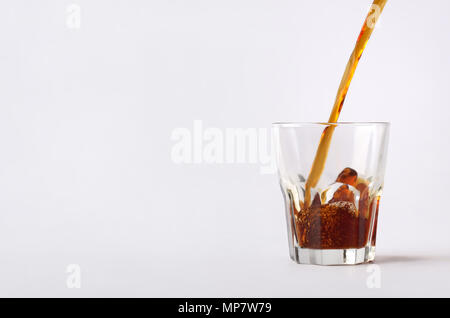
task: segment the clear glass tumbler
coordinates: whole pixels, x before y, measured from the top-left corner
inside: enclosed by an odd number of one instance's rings
[[[383,186],[390,123],[378,122],[374,123],[277,123],[273,124],[279,176],[281,188],[285,201],[290,257],[298,263],[327,265],[356,264],[368,262],[374,260],[379,202]],[[326,160],[317,182],[307,183],[320,141],[325,129],[333,130]]]

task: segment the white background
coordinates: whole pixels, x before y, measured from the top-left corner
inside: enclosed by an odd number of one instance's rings
[[[367,265],[344,267],[297,266],[289,259],[282,198],[276,175],[261,175],[257,164],[198,165],[176,164],[171,161],[172,133],[177,126],[192,129],[193,120],[199,119],[209,127],[269,127],[274,121],[325,121],[331,108],[341,76],[370,3],[366,1],[229,0],[75,1],[81,8],[81,29],[71,29],[66,25],[68,1],[47,0],[33,1],[1,0],[0,10],[0,296],[165,296],[169,297],[384,296],[450,296],[449,166],[450,64],[450,1],[395,0],[388,3],[359,66],[341,116],[342,121],[390,121],[392,126],[384,193],[380,208],[377,258],[382,288],[367,288],[372,268]],[[70,264],[81,265],[81,289],[68,289],[66,267]]]

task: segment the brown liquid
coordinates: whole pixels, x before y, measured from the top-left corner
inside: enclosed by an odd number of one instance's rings
[[[299,214],[297,224],[297,236],[301,247],[317,249],[338,249],[359,248],[365,246],[367,242],[369,227],[369,219],[357,215],[355,206],[352,202],[341,201],[340,202],[330,203],[317,206],[313,205]]]
[[[377,21],[387,1],[388,0],[374,0],[370,10],[366,18],[353,51],[348,62],[339,87],[333,108],[328,121],[330,123],[336,123],[339,116],[352,79],[356,68]],[[324,169],[325,164],[332,137],[335,127],[333,124],[325,128],[322,134],[316,154],[308,177],[306,181],[305,190],[305,207],[309,207],[310,204],[311,194],[310,190],[316,186]]]
[[[379,199],[378,195],[369,196],[369,190],[368,181],[358,177],[357,172],[350,168],[346,168],[338,176],[335,181],[343,184],[333,193],[333,197],[326,201],[325,196],[321,196],[317,192],[309,208],[304,206],[298,211],[293,204],[290,212],[294,214],[295,226],[295,230],[298,243],[302,248],[323,249],[339,249],[360,248],[367,245],[370,235],[371,220],[373,220],[373,230],[371,240],[371,245],[375,246],[376,233]],[[354,193],[349,187],[356,188],[360,194],[358,200],[356,200]]]

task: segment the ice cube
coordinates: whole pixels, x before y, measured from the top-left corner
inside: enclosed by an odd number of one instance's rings
[[[311,208],[318,207],[322,206],[321,205],[321,199],[319,193],[316,193],[313,200],[311,204]]]
[[[281,177],[280,182],[281,187],[286,194],[289,195],[291,201],[293,201],[294,206],[297,211],[300,211],[301,208],[300,205],[301,204],[299,192],[297,185],[288,178],[282,178]]]
[[[350,190],[349,185],[345,184],[341,186],[335,191],[331,200],[329,200],[329,203],[338,202],[342,202],[342,201],[354,203],[355,201],[355,193]]]
[[[355,187],[358,176],[358,173],[354,169],[347,167],[339,174],[336,180],[336,182],[339,182],[347,184]]]
[[[321,201],[325,203],[330,203],[342,201],[348,202],[355,203],[355,200],[359,199],[360,192],[354,187],[350,185],[339,182],[335,182],[322,191],[321,197]]]
[[[359,198],[358,207],[359,215],[362,215],[364,218],[368,219],[369,215],[369,186],[365,183],[363,182],[356,184],[356,188],[359,190],[360,194]]]

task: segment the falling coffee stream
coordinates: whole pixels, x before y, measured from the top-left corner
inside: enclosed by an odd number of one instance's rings
[[[377,21],[387,1],[388,0],[374,0],[374,1],[366,18],[353,51],[349,59],[338,90],[334,105],[329,118],[328,123],[336,123],[339,116],[352,79],[357,66],[362,54],[371,35]],[[305,184],[305,207],[309,207],[311,198],[311,188],[314,188],[317,184],[324,169],[325,164],[333,133],[336,125],[329,125],[324,130],[322,134],[310,172]]]

